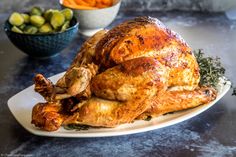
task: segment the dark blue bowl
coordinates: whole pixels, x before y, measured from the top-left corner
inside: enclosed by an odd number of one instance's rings
[[[4,29],[8,37],[13,44],[18,48],[27,54],[32,57],[39,58],[45,58],[56,55],[58,53],[68,46],[69,44],[73,39],[76,35],[78,30],[78,23],[75,17],[74,16],[70,23],[70,28],[63,32],[58,32],[47,34],[24,34],[18,33],[11,31],[11,26],[9,22],[7,20],[5,23]]]

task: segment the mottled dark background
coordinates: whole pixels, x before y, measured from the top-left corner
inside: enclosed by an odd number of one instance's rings
[[[168,10],[166,11],[174,10],[195,11],[196,11],[219,12],[228,10],[232,8],[236,8],[236,0],[123,0],[121,10],[142,11],[146,10],[153,11]],[[59,7],[58,2],[58,0],[0,0],[0,12],[6,12],[4,13],[11,12],[11,10],[19,10],[26,9],[32,6],[33,5],[38,5],[44,7]]]

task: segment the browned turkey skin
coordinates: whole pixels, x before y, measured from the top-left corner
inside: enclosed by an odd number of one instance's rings
[[[57,130],[61,125],[72,124],[82,124],[94,126],[110,127],[114,127],[121,124],[131,122],[137,119],[145,119],[148,117],[155,117],[167,113],[187,109],[208,103],[216,98],[216,90],[210,87],[199,87],[199,83],[200,77],[198,64],[190,48],[179,35],[170,30],[157,19],[148,17],[140,17],[127,21],[115,27],[109,31],[101,31],[97,33],[83,44],[80,51],[69,68],[64,76],[54,85],[41,74],[36,75],[35,80],[35,91],[39,92],[49,103],[39,103],[34,107],[32,115],[32,123],[43,130],[52,131]]]

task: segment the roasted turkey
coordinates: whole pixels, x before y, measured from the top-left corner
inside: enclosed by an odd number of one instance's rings
[[[169,29],[157,19],[149,17],[139,17],[122,23],[109,31],[103,30],[98,32],[84,43],[80,51],[63,77],[59,79],[55,85],[41,74],[35,75],[35,91],[40,93],[48,103],[39,103],[34,106],[32,114],[32,123],[36,126],[44,130],[51,131],[57,130],[61,125],[74,124],[79,124],[104,127],[114,127],[120,124],[129,123],[137,119],[144,119],[161,115],[171,112],[187,109],[208,103],[216,98],[217,91],[211,87],[203,87],[199,86],[200,77],[198,64],[190,48],[182,38],[176,33]]]

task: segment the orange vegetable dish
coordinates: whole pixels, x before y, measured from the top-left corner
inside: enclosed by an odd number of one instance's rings
[[[91,9],[97,9],[104,8],[112,6],[113,2],[113,0],[63,0],[63,5],[70,8],[75,9],[86,9],[84,10]]]

